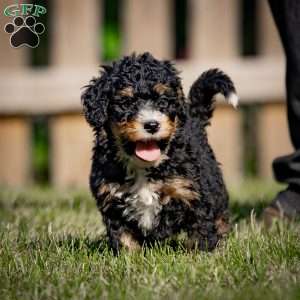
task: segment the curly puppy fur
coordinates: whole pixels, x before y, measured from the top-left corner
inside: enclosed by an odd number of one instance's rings
[[[147,52],[143,54],[127,56],[109,66],[104,66],[100,77],[92,79],[82,95],[82,100],[85,117],[94,130],[95,138],[90,179],[90,186],[106,226],[110,246],[116,254],[122,247],[132,250],[139,249],[142,245],[160,241],[183,231],[187,233],[189,245],[204,250],[213,250],[228,229],[228,195],[223,181],[222,174],[213,152],[208,143],[206,129],[213,112],[215,96],[220,93],[235,105],[237,99],[234,86],[230,78],[219,69],[211,69],[202,74],[191,87],[189,96],[185,98],[178,72],[170,61],[159,61]]]

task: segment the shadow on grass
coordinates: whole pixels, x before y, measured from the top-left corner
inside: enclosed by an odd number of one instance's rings
[[[59,247],[65,248],[72,252],[75,251],[79,251],[86,250],[88,255],[92,255],[96,253],[102,253],[108,251],[108,244],[107,240],[104,236],[99,238],[100,239],[91,239],[87,237],[83,239],[81,237],[71,236],[71,235],[59,240],[58,241],[57,243]]]
[[[256,217],[256,218],[260,218],[264,209],[268,204],[268,203],[248,200],[248,201],[239,202],[237,201],[231,203],[230,208],[231,217],[234,222],[238,222],[244,219],[248,219],[253,212]],[[252,202],[254,203],[252,205],[251,201]]]
[[[72,253],[86,251],[88,256],[99,253],[109,252],[108,243],[106,237],[100,237],[96,239],[92,239],[88,237],[83,238],[79,236],[68,235],[63,237],[49,237],[36,240],[32,240],[27,243],[27,249],[38,250],[51,250],[51,251],[59,249]]]
[[[83,239],[78,237],[68,236],[68,237],[58,241],[58,246],[66,249],[71,252],[77,252],[81,251],[85,249],[89,255],[105,253],[105,254],[109,253],[114,256],[116,255],[109,247],[107,239],[104,235],[102,238],[93,240],[88,238]],[[173,251],[183,250],[183,244],[175,238],[176,239],[170,238],[164,241],[153,243],[145,244],[144,253],[154,248],[167,248]]]
[[[96,255],[105,255],[118,256],[118,254],[109,247],[107,239],[104,236],[97,239],[84,238],[70,235],[60,239],[32,240],[27,243],[27,249],[30,249],[34,251],[39,251],[43,250],[46,251],[57,252],[58,248],[60,253],[62,251],[69,254],[74,255],[85,253],[89,257]],[[177,252],[186,250],[184,247],[182,242],[171,238],[164,241],[159,242],[151,244],[145,244],[142,251],[143,254],[146,254],[154,249],[163,249],[163,251],[173,251]]]

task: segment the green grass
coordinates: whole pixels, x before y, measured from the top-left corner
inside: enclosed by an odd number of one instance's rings
[[[128,254],[123,252],[119,257],[115,257],[108,251],[106,242],[103,236],[103,228],[94,202],[86,191],[61,192],[35,188],[20,190],[1,189],[0,194],[0,299],[157,299],[300,299],[300,223],[289,224],[278,224],[269,231],[264,230],[255,219],[280,187],[257,182],[251,182],[231,192],[232,198],[231,205],[234,228],[228,240],[218,249],[212,253],[187,252],[180,246],[175,250],[168,244],[160,245],[153,249],[148,249],[143,253]]]

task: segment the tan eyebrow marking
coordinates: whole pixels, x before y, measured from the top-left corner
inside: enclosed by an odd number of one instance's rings
[[[119,90],[117,94],[120,96],[127,97],[133,97],[133,88],[131,86],[127,86],[129,87],[126,87],[121,90]]]
[[[154,91],[161,95],[170,90],[170,87],[168,85],[161,83],[157,83],[159,84],[156,84],[153,88]]]

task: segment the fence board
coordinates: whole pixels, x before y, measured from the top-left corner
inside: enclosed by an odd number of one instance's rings
[[[224,174],[226,182],[231,183],[235,183],[240,182],[242,175],[242,138],[241,115],[240,113],[229,106],[221,105],[215,110],[211,125],[208,129],[208,137],[214,151],[217,159],[221,164],[221,168]]]
[[[1,92],[0,105],[0,114],[46,114],[70,112],[81,112],[80,96],[83,86],[87,84],[92,77],[98,74],[97,66],[93,68],[68,68],[64,69],[52,68],[46,70],[18,72],[9,71],[4,74],[0,72],[0,88]],[[276,58],[275,60],[259,59],[238,60],[224,61],[226,62],[210,61],[200,62],[197,60],[186,62],[177,62],[178,69],[182,71],[181,75],[185,91],[188,92],[189,88],[194,81],[203,71],[213,67],[220,67],[230,75],[236,84],[238,94],[242,103],[281,101],[284,97],[285,93],[284,86],[284,62],[282,58]]]
[[[101,19],[101,2],[94,0],[85,1],[77,0],[67,1],[55,0],[53,3],[53,15],[54,17],[51,29],[53,42],[51,52],[52,63],[55,65],[64,66],[77,66],[98,65],[100,56],[100,26],[99,26]]]
[[[239,26],[238,21],[238,4],[238,0],[189,0],[190,23],[188,27],[189,29],[190,58],[194,59],[221,58],[230,58],[238,56],[239,52],[239,47],[238,32]]]
[[[22,186],[31,182],[30,167],[31,146],[30,144],[31,140],[30,123],[28,119],[23,117],[10,117],[6,118],[0,118],[0,184],[6,184],[12,186]]]
[[[79,114],[66,114],[52,117],[50,121],[51,151],[51,181],[56,187],[77,186],[86,186],[87,188],[88,184],[91,160],[92,139],[92,131],[88,126],[83,116]]]
[[[278,156],[288,154],[293,151],[290,140],[289,135],[287,123],[286,105],[282,103],[273,104],[269,103],[261,106],[258,115],[257,129],[258,139],[258,166],[259,176],[266,178],[272,178],[272,160]]]
[[[173,56],[172,22],[171,7],[172,2],[169,0],[154,0],[150,1],[146,0],[124,0],[123,29],[123,46],[124,44],[123,52],[126,54],[130,54],[133,52],[141,53],[147,51],[160,58],[168,59]]]
[[[280,56],[283,52],[281,43],[279,37],[271,12],[269,5],[267,0],[262,0],[258,1],[257,0],[258,10],[258,54],[266,56]]]
[[[3,15],[4,8],[13,3],[9,0],[2,0],[0,3],[0,10],[1,12],[0,23],[0,68],[1,70],[6,69],[17,69],[22,68],[28,64],[28,57],[29,53],[28,48],[24,47],[18,48],[13,48],[10,44],[10,34],[7,34],[4,30],[5,25],[12,22],[13,18],[11,17],[7,17]]]

